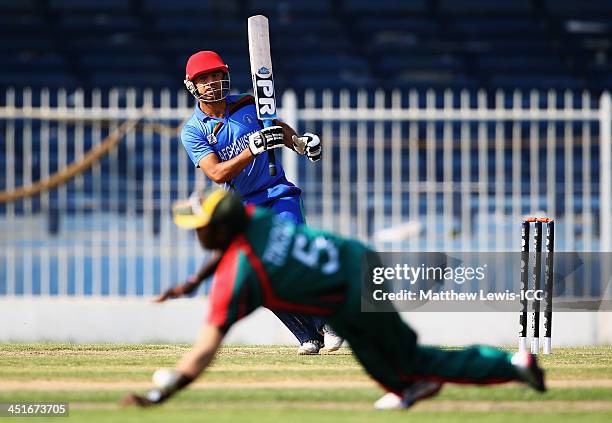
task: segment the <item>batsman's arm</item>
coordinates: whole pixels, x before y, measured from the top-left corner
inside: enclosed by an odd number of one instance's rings
[[[224,332],[220,329],[210,324],[206,323],[203,327],[195,344],[189,352],[183,356],[175,371],[175,376],[171,382],[166,386],[150,390],[145,396],[134,394],[127,395],[122,401],[124,405],[135,405],[143,407],[160,404],[188,385],[194,380],[209,366],[213,359],[215,354],[219,347],[224,336]]]
[[[216,154],[208,154],[201,159],[198,164],[205,174],[214,182],[219,184],[231,181],[235,177],[253,160],[254,156],[248,148],[245,148],[241,153],[229,160],[225,161],[220,161]]]
[[[283,129],[283,139],[285,146],[293,150],[300,155],[305,155],[310,160],[314,162],[320,160],[322,151],[320,138],[316,134],[306,133],[300,137],[295,130],[285,123],[276,119],[272,122]]]
[[[283,130],[283,140],[286,147],[294,150],[293,136],[297,136],[296,131],[292,127],[285,123],[277,119],[275,119],[272,121],[274,125],[281,126]]]

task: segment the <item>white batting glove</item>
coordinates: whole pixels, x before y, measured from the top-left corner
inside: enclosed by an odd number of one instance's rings
[[[313,162],[320,160],[322,151],[321,147],[321,143],[319,137],[315,134],[310,133],[306,133],[300,137],[294,135],[292,138],[294,149],[298,154],[307,156],[307,158]]]
[[[249,148],[252,154],[256,156],[268,150],[275,148],[280,148],[284,146],[284,136],[282,126],[271,126],[254,133],[249,136]]]

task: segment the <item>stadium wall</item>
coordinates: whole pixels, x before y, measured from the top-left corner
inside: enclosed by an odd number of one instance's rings
[[[17,298],[0,300],[0,342],[43,342],[47,341],[85,343],[93,342],[124,343],[166,342],[193,343],[207,312],[207,303],[205,299],[174,300],[164,304],[156,304],[144,299],[121,299]],[[497,345],[516,345],[518,333],[518,313],[404,313],[403,317],[419,332],[420,343],[456,346],[477,343]],[[612,313],[577,313],[555,313],[553,324],[553,346],[612,345]],[[259,309],[232,328],[225,341],[230,344],[277,344],[288,345],[297,343],[288,330],[267,309]]]

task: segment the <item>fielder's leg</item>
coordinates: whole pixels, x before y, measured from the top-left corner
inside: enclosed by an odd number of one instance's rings
[[[394,398],[384,397],[376,404],[377,408],[408,408],[417,401],[437,394],[445,382],[477,384],[495,384],[513,381],[522,381],[539,391],[545,391],[543,373],[532,355],[527,352],[512,354],[491,347],[477,346],[456,350],[449,350],[418,345],[415,332],[403,322],[397,313],[359,313],[348,319],[332,318],[331,322],[338,331],[350,343],[354,353],[367,371],[388,391],[395,394]]]

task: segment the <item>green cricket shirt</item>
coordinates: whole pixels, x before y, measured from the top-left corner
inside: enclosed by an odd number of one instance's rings
[[[305,225],[295,225],[264,209],[248,206],[249,222],[246,232],[235,239],[224,254],[215,273],[209,298],[210,306],[208,322],[226,332],[231,325],[260,306],[275,310],[326,316],[331,316],[341,308],[349,296],[355,297],[355,290],[359,291],[360,277],[359,273],[361,254],[367,250],[365,246],[356,241],[339,237],[328,232],[315,230]]]

